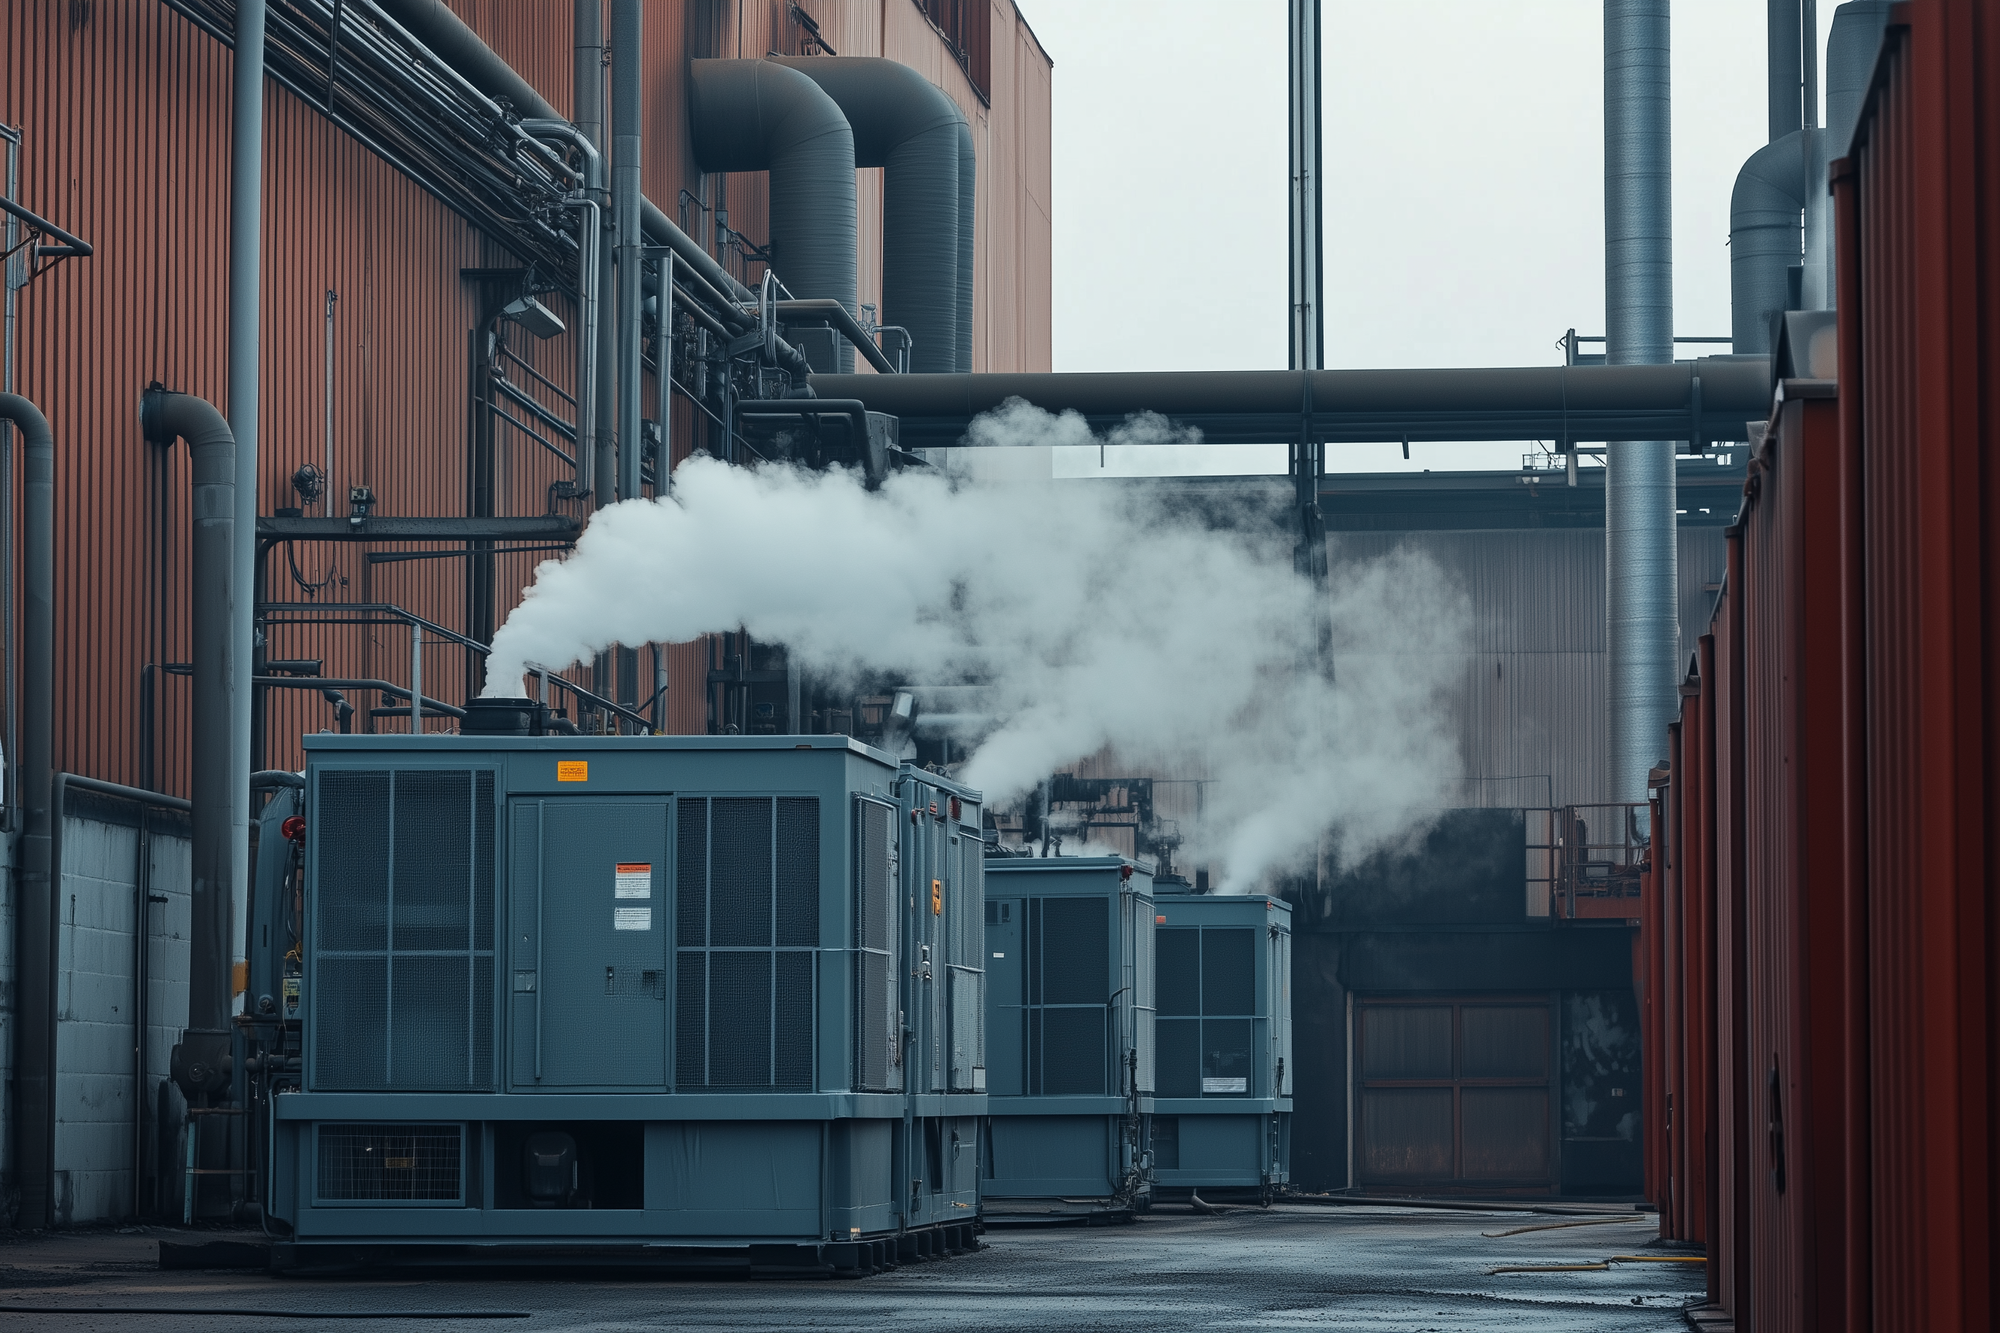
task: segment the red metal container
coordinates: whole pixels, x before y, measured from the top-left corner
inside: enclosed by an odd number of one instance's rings
[[[2000,923],[1992,833],[2000,816],[2000,414],[2000,16],[1967,0],[1898,4],[1852,149],[1834,168],[1839,314],[1839,380],[1785,380],[1730,539],[1727,577],[1675,730],[1675,771],[1656,858],[1669,864],[1665,909],[1646,915],[1647,1015],[1671,1001],[1681,1014],[1648,1025],[1678,1121],[1657,1161],[1663,1233],[1708,1239],[1711,1299],[1744,1329],[1981,1330],[1995,1326],[2000,1227],[1995,1069],[2000,1069]]]

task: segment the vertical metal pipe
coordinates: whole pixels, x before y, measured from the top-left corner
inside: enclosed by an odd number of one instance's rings
[[[192,462],[192,833],[188,1025],[172,1056],[173,1076],[191,1102],[229,1086],[231,975],[226,963],[244,943],[229,876],[242,862],[234,858],[232,818],[239,794],[247,812],[249,790],[247,773],[238,792],[230,786],[231,765],[237,755],[230,723],[248,692],[231,688],[240,643],[235,636],[237,475],[234,440],[227,420],[207,401],[157,388],[146,391],[141,404],[142,431],[147,441],[164,445],[186,438]]]
[[[1289,25],[1290,69],[1290,369],[1314,370],[1323,367],[1322,257],[1320,108],[1321,92],[1320,0],[1290,0]]]
[[[673,273],[674,259],[671,251],[662,248],[658,258],[661,279],[658,300],[658,332],[656,340],[658,441],[654,492],[656,497],[672,494],[672,375],[675,319]]]
[[[423,732],[422,719],[422,659],[421,654],[422,626],[413,621],[411,625],[411,735],[417,735]]]
[[[603,0],[573,0],[573,122],[601,159],[607,157],[604,118],[604,54]],[[616,346],[614,321],[598,318],[593,393],[593,456],[591,464],[593,509],[615,500],[616,472]],[[596,246],[596,287],[601,304],[614,290],[613,251],[601,241]],[[601,210],[608,202],[601,190],[596,196]],[[605,220],[601,213],[597,220],[600,228]]]
[[[613,114],[612,193],[616,232],[616,265],[618,292],[617,438],[618,444],[617,499],[631,499],[640,496],[642,437],[641,379],[643,238],[641,234],[643,86],[642,0],[612,0]]]
[[[227,659],[220,666],[219,683],[227,709],[228,765],[216,780],[228,783],[228,893],[227,996],[239,993],[246,964],[244,926],[247,907],[252,707],[251,689],[254,607],[249,594],[255,583],[259,494],[258,428],[260,355],[259,306],[260,283],[264,67],[266,0],[238,0],[233,60],[229,365],[229,426],[233,441],[233,575],[228,588],[241,595],[226,602],[229,630]]]
[[[1673,357],[1670,117],[1670,28],[1668,0],[1605,0],[1605,232],[1607,364],[1667,364]],[[1662,753],[1668,723],[1678,711],[1677,657],[1675,444],[1669,440],[1608,443],[1606,511],[1609,762],[1607,798],[1620,801],[1645,801],[1648,772]]]
[[[324,331],[324,399],[323,444],[324,454],[321,505],[323,515],[331,516],[333,491],[332,453],[333,449],[334,343],[334,309],[339,297],[336,291],[328,289],[325,294]]]
[[[1767,0],[1767,62],[1768,140],[1773,142],[1804,127],[1802,90],[1804,77],[1803,57],[1804,47],[1801,0]]]
[[[22,568],[23,595],[20,789],[15,798],[25,813],[15,924],[15,1136],[13,1164],[20,1199],[17,1225],[27,1229],[47,1226],[53,1219],[53,1096],[56,1052],[53,995],[56,913],[51,869],[53,742],[53,437],[45,416],[24,397],[0,393],[0,417],[18,426],[23,443]]]

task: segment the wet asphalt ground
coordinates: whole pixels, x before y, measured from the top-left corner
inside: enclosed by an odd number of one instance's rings
[[[995,1229],[979,1253],[921,1263],[860,1280],[708,1280],[627,1274],[496,1271],[324,1278],[276,1277],[257,1272],[162,1272],[156,1266],[160,1230],[39,1235],[0,1244],[0,1333],[21,1329],[236,1333],[253,1329],[482,1331],[763,1330],[1024,1330],[1335,1329],[1357,1333],[1457,1333],[1461,1330],[1663,1330],[1683,1327],[1681,1308],[1704,1287],[1700,1264],[1625,1262],[1590,1271],[1493,1274],[1495,1267],[1595,1263],[1619,1255],[1670,1257],[1684,1253],[1655,1245],[1656,1222],[1607,1221],[1500,1236],[1485,1234],[1579,1220],[1547,1214],[1282,1205],[1207,1218],[1164,1207],[1125,1227]]]

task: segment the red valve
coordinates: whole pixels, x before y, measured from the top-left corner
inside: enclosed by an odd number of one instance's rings
[[[305,841],[307,825],[305,820],[302,816],[294,815],[285,819],[281,824],[280,829],[282,836],[286,839],[302,845]]]

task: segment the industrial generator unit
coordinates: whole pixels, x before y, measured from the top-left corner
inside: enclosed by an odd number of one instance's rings
[[[393,1260],[511,1259],[522,1253],[788,1271],[870,1271],[889,1263],[976,1247],[983,1088],[982,846],[978,794],[840,737],[584,737],[538,734],[535,706],[519,700],[515,714],[476,706],[467,727],[507,733],[448,736],[310,736],[297,864],[267,857],[258,899],[294,939],[274,941],[262,969],[288,948],[298,963],[270,1007],[296,1019],[296,1060],[275,1049],[268,1109],[271,1156],[268,1218],[291,1236],[280,1262],[309,1263],[330,1251]]]
[[[1289,1181],[1291,1092],[1290,1007],[1291,909],[1285,902],[1261,895],[1205,894],[1186,892],[1184,880],[1161,880],[1155,885],[1156,1086],[1150,1126],[1156,1198],[1172,1198],[1187,1190],[1216,1198],[1253,1196],[1264,1202]]]
[[[985,927],[988,979],[989,1121],[981,1183],[988,1219],[1129,1213],[1147,1202],[1149,1162],[1145,1153],[1145,1118],[1152,1110],[1154,1031],[1152,963],[1154,922],[1152,875],[1147,864],[1116,857],[990,858]]]

